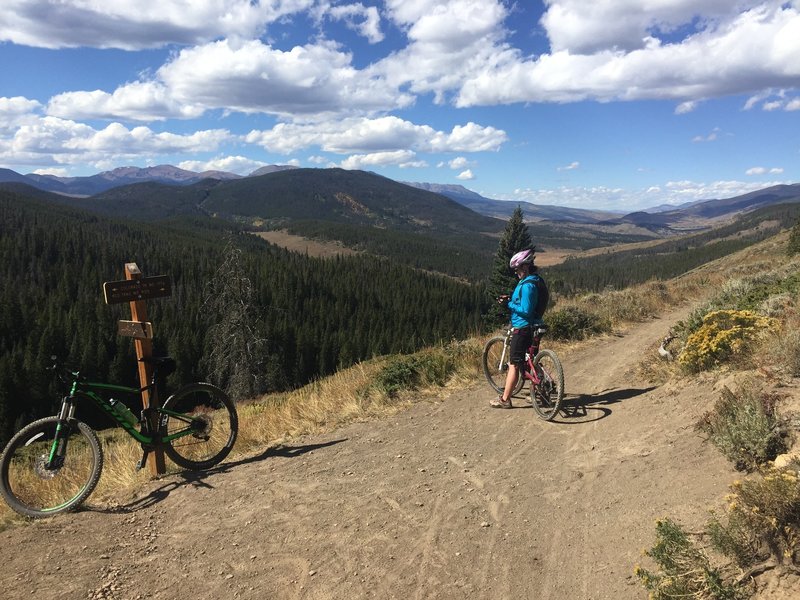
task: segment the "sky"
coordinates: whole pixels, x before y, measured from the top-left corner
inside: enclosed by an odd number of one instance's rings
[[[0,166],[22,173],[86,176],[119,167],[169,164],[193,171],[220,170],[245,175],[269,163],[368,170],[400,181],[462,185],[489,198],[582,208],[630,211],[667,204],[733,196],[773,185],[800,182],[800,1],[724,0],[202,0],[4,0],[0,18]]]

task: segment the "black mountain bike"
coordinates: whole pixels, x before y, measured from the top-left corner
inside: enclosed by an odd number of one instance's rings
[[[159,448],[178,466],[192,470],[206,469],[220,462],[231,452],[237,436],[238,420],[235,405],[222,390],[208,383],[193,383],[181,388],[160,404],[160,394],[164,380],[175,368],[175,361],[169,357],[154,357],[146,359],[152,366],[152,376],[149,386],[141,388],[89,381],[77,371],[66,368],[56,360],[52,368],[63,382],[70,385],[70,392],[63,398],[59,415],[38,420],[21,429],[9,442],[0,457],[0,493],[12,509],[23,515],[36,518],[49,516],[76,508],[90,495],[99,480],[103,464],[103,452],[96,432],[75,416],[78,400],[91,400],[142,446],[143,456],[137,466],[142,469],[150,452]],[[136,415],[121,401],[113,399],[109,395],[140,396],[146,389],[150,394],[150,406]]]

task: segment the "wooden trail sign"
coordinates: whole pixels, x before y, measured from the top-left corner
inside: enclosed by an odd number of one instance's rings
[[[152,323],[147,321],[146,300],[171,296],[171,282],[168,276],[144,277],[136,263],[125,263],[125,280],[104,283],[103,288],[106,304],[130,302],[131,321],[120,321],[118,327],[119,334],[133,337],[138,364],[139,379],[142,390],[143,409],[147,409],[150,404],[150,393],[148,389],[152,375],[152,366],[146,359],[152,357],[152,342],[153,332]],[[148,456],[148,463],[151,474],[160,475],[166,473],[164,454],[161,449],[155,449]],[[150,418],[150,431],[158,432],[158,416],[154,413]]]
[[[144,339],[153,339],[153,328],[151,322],[130,321],[120,320],[118,323],[118,335],[123,336]]]
[[[153,277],[142,277],[135,279],[129,279],[104,283],[103,287],[106,304],[111,304],[166,297],[171,296],[171,283],[168,276],[157,276]],[[135,267],[135,263],[127,263]]]

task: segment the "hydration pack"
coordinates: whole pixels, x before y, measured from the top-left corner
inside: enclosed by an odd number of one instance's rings
[[[537,302],[535,310],[535,316],[540,319],[542,318],[548,306],[549,300],[549,291],[543,278],[537,274],[532,274],[537,290]]]

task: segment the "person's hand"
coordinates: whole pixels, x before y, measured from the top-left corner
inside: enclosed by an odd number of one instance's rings
[[[497,297],[497,302],[501,304],[507,303],[509,300],[510,296],[506,294],[504,294]]]

